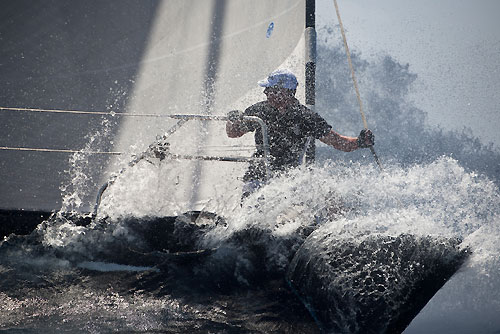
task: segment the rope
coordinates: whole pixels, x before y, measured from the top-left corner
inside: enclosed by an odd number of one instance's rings
[[[341,32],[343,40],[344,46],[346,50],[347,57],[349,66],[351,71],[351,75],[354,86],[356,92],[357,98],[359,105],[359,109],[363,122],[365,129],[368,129],[366,118],[363,111],[363,105],[360,94],[355,73],[352,62],[350,52],[344,30],[337,2],[338,1],[334,0],[334,3],[338,20],[339,22]]]
[[[352,63],[350,51],[348,46],[346,37],[338,6],[337,1],[338,0],[334,0],[334,4],[340,28],[347,57],[349,66],[351,71],[351,75],[355,90],[359,106],[359,111],[361,115],[363,123],[365,129],[368,129],[366,118],[363,109],[363,105],[358,86],[357,80],[355,74],[354,68]],[[376,162],[381,170],[383,170],[382,166],[376,153],[372,145],[370,149],[374,157]]]
[[[10,147],[0,146],[0,150],[21,151],[43,152],[69,153],[73,153],[94,154],[102,154],[115,155],[119,155],[124,154],[121,152],[116,152],[94,151],[86,151],[78,150],[60,149],[56,149],[36,148],[14,147]]]

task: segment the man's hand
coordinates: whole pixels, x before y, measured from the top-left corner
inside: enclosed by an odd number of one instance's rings
[[[357,142],[358,148],[367,148],[373,146],[375,143],[375,137],[371,130],[365,129],[363,129],[357,139]]]
[[[229,121],[234,122],[232,123],[238,122],[242,122],[243,120],[243,116],[244,116],[242,112],[238,110],[233,110],[229,112],[228,112],[227,116]]]
[[[228,117],[228,121],[226,125],[226,132],[230,138],[234,138],[239,137],[250,131],[251,131],[251,126],[248,122],[243,119],[244,115],[241,111],[237,110],[232,111],[228,112],[227,117]]]

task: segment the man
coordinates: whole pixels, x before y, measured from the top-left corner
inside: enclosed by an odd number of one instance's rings
[[[255,131],[255,139],[257,150],[255,156],[259,157],[263,156],[262,144],[263,140],[260,128],[256,123],[243,120],[243,116],[256,116],[262,119],[268,128],[269,151],[270,155],[269,160],[271,173],[275,175],[288,169],[298,166],[302,163],[310,138],[319,139],[324,143],[344,152],[349,152],[361,148],[366,148],[374,145],[374,136],[370,130],[362,130],[359,137],[350,137],[337,134],[323,118],[300,103],[295,97],[296,90],[298,83],[296,76],[288,70],[283,69],[272,72],[265,80],[259,81],[259,85],[264,88],[264,93],[268,99],[248,107],[243,114],[239,111],[231,111],[228,115],[229,120],[226,124],[227,137],[234,138],[240,137],[249,132]],[[247,196],[261,185],[266,176],[263,163],[259,162],[251,163],[243,179],[245,183],[243,198]]]

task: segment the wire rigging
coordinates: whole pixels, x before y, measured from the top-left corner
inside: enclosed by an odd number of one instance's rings
[[[32,108],[4,107],[0,107],[0,111],[10,111],[33,112],[47,113],[68,114],[74,114],[98,116],[119,116],[144,117],[167,118],[172,118],[172,115],[150,114],[135,114],[120,112],[91,111],[75,110],[50,109]],[[45,148],[16,147],[4,146],[0,146],[0,151],[13,151],[36,152],[68,153],[71,154],[78,153],[92,155],[123,155],[123,152],[116,152],[84,150],[61,149]],[[249,148],[254,148],[254,146],[245,146],[237,148],[233,147],[228,147],[223,145],[217,146],[211,146],[207,145],[202,149],[217,149],[225,151],[247,152]],[[240,158],[231,156],[230,161],[239,161]],[[205,160],[216,160],[214,157],[205,157]],[[201,157],[195,157],[187,156],[191,159],[198,159]]]
[[[49,109],[29,108],[22,108],[4,107],[0,107],[0,110],[5,111],[13,111],[36,112],[55,113],[78,114],[97,115],[114,116],[137,117],[169,117],[165,115],[155,114],[139,114],[119,112],[109,111],[110,112],[98,111],[92,111],[70,110]]]
[[[14,147],[0,146],[0,150],[21,151],[42,152],[68,153],[72,153],[93,154],[100,154],[115,155],[119,155],[124,154],[121,152],[117,152],[95,151],[80,150],[60,149],[56,149],[38,148],[16,147]]]

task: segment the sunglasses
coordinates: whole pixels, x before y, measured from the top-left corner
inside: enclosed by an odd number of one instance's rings
[[[274,87],[266,87],[264,90],[264,94],[269,95],[267,94],[273,95],[280,94],[285,95],[289,95],[289,93],[287,89],[285,89]]]

